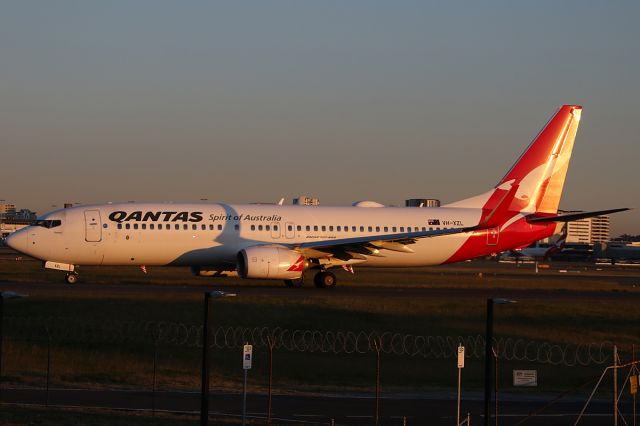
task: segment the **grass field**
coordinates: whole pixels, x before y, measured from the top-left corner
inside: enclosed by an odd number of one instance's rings
[[[47,375],[47,343],[45,325],[52,331],[50,370],[51,386],[152,388],[154,358],[157,362],[156,389],[198,389],[201,350],[193,345],[161,345],[155,349],[150,335],[121,324],[167,321],[197,327],[202,321],[202,292],[222,284],[234,284],[237,289],[262,287],[273,290],[264,295],[256,292],[215,302],[213,324],[227,326],[284,328],[294,330],[387,332],[425,336],[472,336],[484,334],[486,296],[503,292],[526,295],[518,304],[498,307],[495,312],[495,337],[575,344],[608,341],[619,343],[628,357],[631,344],[640,344],[639,309],[640,271],[615,269],[603,271],[574,265],[562,266],[568,272],[560,274],[556,265],[535,275],[531,266],[517,268],[483,261],[446,267],[402,270],[358,270],[355,276],[339,274],[340,286],[328,292],[309,288],[289,291],[278,282],[259,282],[230,279],[223,281],[191,276],[185,268],[150,268],[146,276],[138,268],[82,268],[82,282],[73,287],[60,286],[61,273],[42,270],[35,261],[15,261],[8,255],[0,264],[0,286],[10,282],[12,290],[23,288],[30,298],[5,302],[4,382],[14,385],[42,387]],[[300,353],[279,349],[274,352],[274,386],[284,392],[350,389],[360,391],[370,391],[374,378],[375,354]],[[457,375],[454,358],[428,358],[382,354],[382,384],[386,390],[411,391],[455,387]],[[602,365],[572,368],[523,362],[507,361],[501,363],[505,388],[510,389],[511,368],[539,368],[541,389],[556,391],[578,386],[601,372]],[[241,382],[240,353],[226,349],[213,351],[213,386],[237,390]],[[267,378],[267,353],[257,348],[249,385],[255,390],[265,389]],[[464,373],[467,386],[481,388],[482,359],[469,359]],[[404,288],[402,296],[373,295],[359,296],[356,288]],[[433,289],[435,296],[423,291],[413,294],[412,289]],[[128,286],[132,291],[119,291]]]

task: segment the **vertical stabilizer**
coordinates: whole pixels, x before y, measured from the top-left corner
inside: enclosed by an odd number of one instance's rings
[[[497,187],[512,181],[520,186],[511,209],[520,211],[556,214],[558,208],[565,180],[580,119],[582,107],[573,105],[566,105],[561,107],[501,181]]]
[[[558,208],[581,114],[582,107],[575,105],[564,105],[559,109],[495,188],[484,194],[447,205],[451,207],[459,207],[482,208],[488,214],[498,209],[526,214],[533,213],[544,213],[555,214]],[[507,210],[498,205],[505,202],[503,196],[508,193],[513,195]],[[496,221],[495,217],[492,222]]]

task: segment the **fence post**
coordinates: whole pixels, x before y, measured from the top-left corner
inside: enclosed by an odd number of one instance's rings
[[[382,343],[380,337],[375,337],[373,340],[373,347],[376,353],[376,376],[375,399],[375,425],[378,426],[379,424],[380,400],[380,367],[381,355]]]
[[[156,327],[152,330],[153,348],[153,366],[152,389],[152,417],[155,417],[156,405],[155,396],[157,384],[157,359],[158,349],[159,331]]]
[[[272,335],[267,335],[268,351],[268,400],[267,421],[267,425],[270,425],[271,421],[272,411],[272,391],[273,369],[273,352],[276,342],[276,338]]]
[[[613,410],[614,408],[614,426],[618,426],[618,352],[617,345],[614,345],[613,350],[613,362],[614,360],[613,366],[614,366],[613,370],[614,378],[613,376],[614,392],[614,398],[613,400],[614,404]]]
[[[49,406],[50,397],[49,393],[50,387],[50,376],[51,354],[51,336],[48,324],[46,325],[45,330],[47,334],[47,361],[46,384],[46,394],[45,406]]]

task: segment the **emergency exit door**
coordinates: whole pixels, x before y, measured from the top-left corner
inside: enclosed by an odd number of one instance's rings
[[[100,242],[102,238],[102,227],[100,214],[100,210],[85,210],[84,214],[85,218],[85,240],[88,242]]]

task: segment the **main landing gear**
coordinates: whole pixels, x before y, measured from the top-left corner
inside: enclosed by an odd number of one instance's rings
[[[322,271],[317,273],[314,277],[314,283],[317,288],[331,288],[335,287],[337,281],[336,276],[332,273],[328,271]]]
[[[323,270],[316,273],[314,277],[314,283],[317,288],[334,288],[337,282],[336,276],[333,273],[328,271]],[[298,288],[302,286],[304,282],[303,277],[293,280],[285,280],[285,285],[290,288]]]
[[[65,281],[69,284],[71,285],[76,284],[79,278],[79,275],[75,272],[69,272],[65,274]]]

